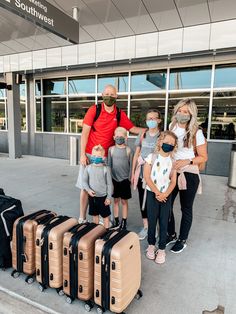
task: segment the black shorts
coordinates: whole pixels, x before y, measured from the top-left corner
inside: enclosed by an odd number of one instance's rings
[[[105,205],[105,203],[104,203],[107,197],[108,196],[100,197],[93,197],[89,196],[89,215],[94,216],[100,215],[102,218],[106,218],[106,217],[110,216],[111,212],[110,210],[110,206],[109,205]]]
[[[131,184],[129,180],[130,179],[126,179],[120,182],[118,182],[113,179],[113,181],[114,191],[112,196],[115,198],[120,198],[126,200],[130,199],[132,197],[131,192]]]

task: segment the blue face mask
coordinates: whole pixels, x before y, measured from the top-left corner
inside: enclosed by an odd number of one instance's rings
[[[121,145],[125,143],[125,138],[123,137],[116,137],[115,139],[115,143],[119,145]]]
[[[90,159],[91,163],[98,164],[105,162],[103,161],[105,160],[101,157],[93,156],[92,155]]]
[[[156,128],[158,125],[157,121],[155,120],[146,120],[146,124],[148,128]]]
[[[166,143],[163,143],[162,145],[162,149],[165,153],[172,152],[174,150],[174,146]]]

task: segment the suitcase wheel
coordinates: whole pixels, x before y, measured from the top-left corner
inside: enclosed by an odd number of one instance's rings
[[[138,301],[143,295],[143,294],[141,290],[138,290],[137,294],[136,295],[135,297]]]
[[[72,298],[67,296],[66,298],[66,302],[69,304],[70,304],[74,301],[73,300]]]
[[[40,284],[39,287],[39,289],[42,293],[45,289],[45,287],[44,286]]]
[[[102,308],[101,307],[97,307],[97,314],[103,314],[104,312]]]
[[[63,290],[61,289],[63,288],[60,288],[56,289],[56,290],[59,296],[63,296],[65,294]]]
[[[93,303],[90,301],[89,301],[85,303],[85,307],[84,305],[86,311],[89,312],[90,312],[93,307]]]
[[[25,282],[29,284],[32,284],[34,281],[35,280],[34,277],[30,276],[28,276],[27,278],[26,276]]]
[[[14,278],[18,278],[20,276],[20,272],[19,272],[15,270],[13,270],[11,274],[12,277]]]

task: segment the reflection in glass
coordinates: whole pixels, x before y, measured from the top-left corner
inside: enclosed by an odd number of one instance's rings
[[[164,92],[163,94],[159,94],[147,95],[144,94],[140,95],[132,95],[131,98],[130,108],[131,112],[130,114],[131,120],[134,124],[135,125],[139,127],[146,127],[146,116],[147,112],[151,109],[156,109],[160,111],[162,118],[162,129],[164,124],[165,104],[165,99],[166,97]]]
[[[215,74],[214,87],[236,87],[236,65],[234,64],[235,65],[229,64],[231,65],[217,65],[215,69]]]
[[[46,132],[67,132],[66,113],[66,99],[64,98],[54,97],[50,97],[48,98],[44,98],[43,101],[43,115],[44,113],[43,122],[43,130]]]
[[[65,78],[62,78],[58,79],[47,79],[43,80],[43,95],[65,95],[66,93],[66,82]]]
[[[139,92],[144,91],[155,91],[163,89],[167,88],[166,87],[166,71],[152,71],[150,72],[141,72],[133,73],[131,77],[131,91],[135,91]]]
[[[236,136],[236,91],[221,91],[214,93],[213,102],[212,113],[211,124],[211,128],[210,139],[214,139],[235,140]]]
[[[170,124],[173,112],[174,107],[181,99],[186,98],[190,98],[194,100],[197,106],[198,112],[198,122],[200,126],[203,130],[204,136],[207,137],[208,125],[208,114],[209,110],[210,92],[193,92],[189,93],[170,93],[169,95],[168,106],[168,110],[167,127]]]
[[[190,67],[192,68],[172,69],[170,72],[170,79],[169,88],[173,90],[184,89],[193,89],[198,88],[196,89],[205,88],[210,88],[211,86],[211,67]]]
[[[69,132],[72,133],[80,133],[82,130],[82,125],[84,117],[89,107],[95,103],[95,98],[93,97],[82,97],[78,98],[69,98]]]
[[[26,86],[25,82],[24,82],[20,84],[20,102],[21,118],[21,130],[23,131],[27,131],[27,125],[26,108]]]
[[[41,96],[41,89],[42,91],[41,86],[41,81],[39,80],[35,80],[35,96]]]
[[[6,118],[5,103],[5,99],[0,98],[0,130],[6,130]]]
[[[127,114],[128,110],[128,99],[126,95],[118,95],[117,102],[116,100],[116,105],[121,109]],[[98,103],[102,103],[102,97],[98,97]]]
[[[42,131],[42,124],[41,109],[41,99],[36,99],[36,131]]]
[[[95,78],[94,76],[92,77],[77,77],[69,78],[69,94],[82,94],[91,93],[95,93]]]
[[[113,75],[102,75],[98,77],[98,93],[102,93],[106,85],[111,85],[115,86],[118,92],[128,92],[128,74],[116,74],[115,76]]]

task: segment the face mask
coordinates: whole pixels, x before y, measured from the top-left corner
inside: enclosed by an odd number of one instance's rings
[[[177,113],[176,116],[177,121],[182,124],[182,123],[186,123],[190,120],[190,116],[189,114],[185,115],[186,114]]]
[[[146,120],[146,124],[148,128],[156,128],[158,124],[156,120]]]
[[[166,153],[170,152],[174,150],[174,146],[166,143],[163,143],[162,146],[162,150]]]
[[[98,164],[105,162],[104,161],[102,157],[93,156],[92,155],[90,159],[91,163]]]
[[[123,137],[116,137],[115,139],[115,143],[119,145],[121,145],[125,143],[125,138]]]
[[[111,96],[103,96],[103,102],[104,102],[106,106],[110,107],[116,103],[116,98]]]

